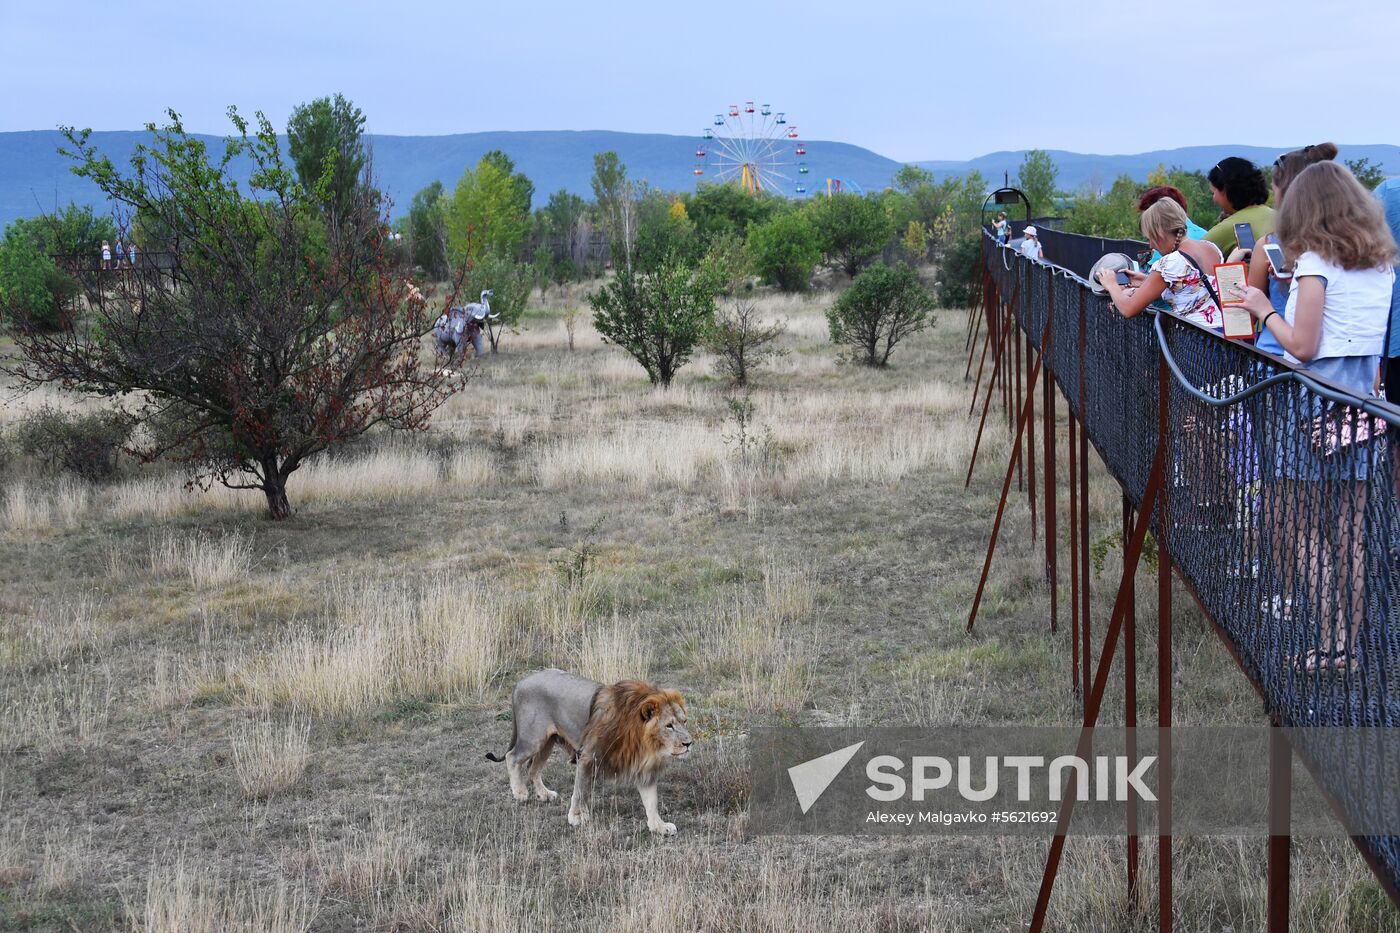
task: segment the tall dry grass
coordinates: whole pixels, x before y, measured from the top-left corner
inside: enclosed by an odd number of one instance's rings
[[[320,716],[353,715],[402,697],[428,697],[455,702],[483,697],[512,650],[516,631],[501,622],[508,617],[499,598],[450,574],[418,585],[396,584],[357,586],[341,583],[334,599],[335,621],[324,631],[301,630],[257,657],[234,663],[229,678],[249,701],[263,709],[292,708]]]
[[[260,798],[284,792],[296,784],[304,773],[310,758],[309,723],[294,717],[284,721],[267,716],[259,716],[235,726],[229,737],[236,776],[246,796]]]
[[[173,863],[157,865],[151,871],[142,904],[127,903],[128,922],[137,933],[225,933],[229,931],[268,933],[303,933],[311,927],[319,911],[319,901],[308,892],[281,879],[273,884],[240,884],[229,887],[219,882],[211,870],[194,867],[182,856]]]
[[[92,496],[88,484],[69,479],[63,479],[51,484],[39,484],[20,480],[9,485],[3,492],[3,507],[0,512],[6,528],[15,532],[32,532],[75,527],[89,517],[89,508]]]
[[[584,634],[577,658],[577,673],[603,683],[612,683],[624,679],[648,679],[652,660],[649,640],[644,633],[637,618],[622,622],[615,613],[610,624],[596,626]]]
[[[204,532],[187,534],[169,531],[153,543],[149,556],[149,570],[156,575],[184,575],[194,587],[208,587],[230,583],[247,577],[251,572],[253,564],[252,540],[238,530],[217,536]]]
[[[110,667],[97,664],[78,664],[73,671],[41,677],[17,676],[0,681],[0,752],[9,752],[31,746],[48,752],[70,744],[88,746],[104,736],[110,720],[115,693]]]

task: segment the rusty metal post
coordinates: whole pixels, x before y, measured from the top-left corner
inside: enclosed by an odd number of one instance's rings
[[[1045,543],[1046,551],[1046,570],[1050,591],[1050,624],[1052,633],[1057,630],[1057,618],[1058,582],[1056,562],[1058,544],[1056,522],[1057,493],[1056,474],[1057,453],[1055,436],[1056,426],[1056,406],[1052,366],[1048,362],[1042,369],[1043,392],[1042,409],[1044,424],[1042,433],[1044,448],[1043,460],[1045,473],[1044,484]],[[1053,315],[1054,311],[1053,289],[1049,295],[1048,314]],[[1042,352],[1042,357],[1052,349],[1048,345]]]
[[[1012,341],[1014,345],[1014,398],[1018,404],[1024,396],[1022,379],[1023,375],[1022,362],[1023,343],[1021,329],[1018,322],[1013,322],[1013,326],[1010,332]],[[1024,472],[1022,460],[1018,458],[1016,466],[1017,491],[1024,491]],[[1008,436],[1013,431],[1021,431],[1022,427],[1008,419],[1007,424]]]
[[[1078,696],[1081,690],[1080,673],[1080,624],[1081,616],[1079,608],[1080,595],[1078,565],[1079,539],[1077,419],[1067,400],[1068,422],[1068,445],[1070,533],[1069,563],[1071,590],[1071,605],[1072,687],[1074,695]]]
[[[1027,436],[1027,487],[1029,500],[1031,540],[1035,542],[1037,538],[1036,446],[1035,441],[1035,419],[1034,400],[1036,393],[1036,382],[1032,378],[1027,386],[1027,397],[1032,399],[1030,414],[1026,424]],[[1028,368],[1032,361],[1033,345],[1027,333],[1024,338]],[[1035,364],[1043,371],[1043,362],[1038,357]]]
[[[1157,710],[1160,784],[1158,842],[1158,924],[1160,933],[1170,933],[1173,927],[1173,872],[1171,814],[1172,786],[1172,750],[1171,737],[1173,681],[1171,556],[1169,546],[1168,501],[1170,484],[1164,482],[1158,494],[1157,576],[1158,604],[1157,610],[1158,632],[1157,662],[1158,666]],[[1165,453],[1168,448],[1168,410],[1170,373],[1164,357],[1159,354],[1158,445],[1164,449],[1164,474],[1168,468]],[[1144,502],[1144,513],[1150,508]]]
[[[1092,684],[1086,696],[1084,718],[1075,754],[1083,759],[1088,756],[1093,730],[1097,723],[1118,640],[1124,628],[1131,575],[1135,573],[1142,552],[1149,516],[1163,483],[1163,441],[1159,438],[1143,499],[1142,510],[1137,517],[1130,540],[1125,541],[1122,577]],[[1067,791],[1063,796],[1055,833],[1047,859],[1030,927],[1031,933],[1041,933],[1045,928],[1050,898],[1063,854],[1064,844],[1075,802],[1075,794]]]
[[[1090,533],[1088,498],[1088,476],[1089,470],[1088,443],[1087,381],[1086,372],[1087,348],[1085,290],[1081,289],[1079,305],[1079,372],[1080,429],[1078,438],[1079,446],[1079,487],[1080,529],[1078,562],[1080,578],[1080,599],[1082,647],[1082,681],[1087,688],[1090,681],[1090,674],[1092,653],[1089,573]]]
[[[968,414],[969,419],[973,415],[980,390],[983,373],[989,348],[995,337],[992,320],[993,314],[989,313],[988,328],[983,341],[981,357],[979,364]],[[994,292],[990,300],[989,308],[1000,302],[1000,296],[993,285]]]
[[[993,372],[988,385],[988,393],[985,400],[973,451],[970,460],[968,472],[965,481],[965,488],[968,488],[980,448],[980,442],[982,438],[990,408],[994,389],[1001,366],[1002,358],[999,353],[994,360]],[[1007,315],[1003,330],[1002,338],[1005,339],[1005,328],[1010,326],[1013,319],[1012,315]],[[1019,294],[1019,290],[1013,297],[1013,306]]]
[[[1267,873],[1267,933],[1287,933],[1289,926],[1290,893],[1291,795],[1291,750],[1283,729],[1276,722],[1271,725],[1269,751],[1269,798],[1268,811],[1269,833]]]
[[[1019,406],[1019,415],[1010,460],[1008,465],[981,575],[966,627],[969,632],[973,629],[988,578],[1009,494],[1011,481],[1020,461],[1022,442],[1033,405],[1033,400],[1040,368],[1038,359],[1028,379],[1029,391]],[[1048,317],[1040,340],[1042,348],[1049,342],[1054,317]]]
[[[1126,726],[1128,767],[1134,769],[1138,760],[1135,730],[1137,725],[1136,668],[1136,608],[1135,575],[1125,577],[1126,598],[1123,648],[1124,656],[1124,721]],[[1138,893],[1139,848],[1137,802],[1135,797],[1130,796],[1126,803],[1127,847],[1127,889],[1130,904],[1136,905]],[[1127,542],[1134,526],[1134,511],[1131,502],[1125,494],[1122,498],[1122,541]]]

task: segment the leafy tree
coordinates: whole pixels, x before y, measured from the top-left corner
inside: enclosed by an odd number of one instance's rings
[[[937,293],[939,306],[947,308],[967,308],[972,304],[976,291],[980,286],[982,237],[980,233],[973,233],[948,241],[941,257],[940,282]]]
[[[895,233],[893,221],[878,202],[852,193],[843,192],[812,200],[806,209],[816,235],[819,247],[827,261],[838,263],[847,274],[854,276],[889,244]]]
[[[929,170],[913,164],[906,164],[894,175],[893,184],[895,190],[900,193],[909,194],[924,186],[930,187],[934,185],[934,174]]]
[[[707,244],[719,236],[730,235],[744,237],[751,225],[764,223],[775,211],[776,199],[764,193],[751,194],[732,183],[701,185],[698,190],[685,198],[685,208],[701,241]]]
[[[368,159],[363,140],[364,117],[358,107],[338,93],[333,98],[322,97],[296,107],[291,114],[287,128],[288,148],[302,186],[309,192],[313,192],[316,200],[335,217],[343,217],[353,209]]]
[[[492,353],[497,352],[505,330],[515,331],[526,309],[532,284],[532,270],[528,266],[496,253],[488,253],[471,267],[464,278],[463,293],[474,302],[483,290],[492,289],[493,294],[489,301],[492,314],[497,316],[487,329]]]
[[[115,204],[149,217],[174,235],[179,251],[164,288],[146,288],[138,276],[121,277],[101,302],[93,301],[90,326],[55,335],[20,331],[16,339],[22,358],[6,370],[26,385],[53,383],[98,395],[127,397],[130,412],[145,425],[140,457],[172,456],[191,465],[196,477],[263,492],[273,520],[290,515],[287,481],[308,459],[380,425],[420,428],[448,393],[440,375],[419,365],[419,347],[436,314],[384,259],[384,229],[372,191],[362,188],[328,234],[321,202],[296,183],[281,154],[274,128],[260,115],[255,134],[233,109],[228,111],[238,133],[227,140],[223,157],[211,162],[204,142],[188,134],[174,112],[167,127],[146,126],[153,142],[138,146],[125,173],[88,143],[88,133],[65,130],[75,173],[92,181]],[[236,160],[253,168],[247,187],[233,182],[231,164]]]
[[[498,159],[483,157],[474,167],[465,171],[444,209],[449,259],[459,263],[472,264],[488,253],[515,257],[529,229],[529,213],[521,210],[522,199],[517,180]]]
[[[484,154],[481,161],[491,163],[511,178],[516,200],[515,205],[518,212],[524,216],[528,216],[531,210],[534,191],[534,184],[523,172],[517,172],[514,161],[502,150],[491,150]]]
[[[429,277],[439,280],[446,278],[448,274],[444,187],[441,181],[436,181],[417,192],[412,199],[406,225],[413,263],[424,270]]]
[[[548,248],[553,264],[553,278],[560,283],[576,278],[586,261],[588,204],[584,199],[562,188],[551,195],[546,205],[535,213],[535,240]]]
[[[1015,186],[1020,189],[1030,203],[1032,217],[1045,216],[1053,213],[1058,177],[1058,171],[1051,156],[1044,150],[1034,149],[1027,152],[1019,169]]]
[[[750,228],[747,245],[755,272],[765,280],[772,282],[785,292],[804,291],[822,254],[815,231],[805,212],[792,211],[779,214],[764,224]]]
[[[8,308],[12,323],[22,327],[55,330],[67,325],[66,308],[81,290],[78,281],[58,266],[54,257],[72,257],[79,262],[96,260],[100,255],[101,241],[116,239],[116,226],[107,218],[94,218],[91,208],[72,205],[53,216],[17,219],[7,227],[0,243],[0,304]]]
[[[856,360],[875,367],[885,367],[894,347],[906,337],[935,323],[930,312],[934,305],[933,296],[921,285],[916,274],[904,265],[890,266],[878,263],[860,274],[826,313],[832,342],[853,348]]]
[[[653,271],[635,270],[626,266],[619,267],[613,280],[589,297],[595,327],[605,340],[622,348],[643,366],[652,384],[667,387],[712,326],[715,309],[715,298],[722,285],[722,274],[710,263],[692,264],[671,256]]]
[[[1372,164],[1368,158],[1364,157],[1356,160],[1344,160],[1347,167],[1360,182],[1369,190],[1373,190],[1387,177],[1381,164]]]
[[[697,234],[695,225],[691,220],[683,202],[666,193],[644,185],[635,203],[636,229],[633,253],[635,265],[644,270],[656,270],[670,258],[677,257],[688,262],[698,262],[705,248]]]
[[[1136,207],[1142,187],[1129,176],[1125,174],[1118,176],[1107,192],[1085,191],[1076,196],[1067,218],[1066,229],[1071,232],[1104,237],[1135,239],[1141,238],[1140,215]]]
[[[616,152],[606,151],[594,155],[594,172],[590,182],[610,243],[617,244],[627,263],[631,261],[632,246],[635,234],[634,193],[633,186],[627,179],[625,166],[621,162]]]

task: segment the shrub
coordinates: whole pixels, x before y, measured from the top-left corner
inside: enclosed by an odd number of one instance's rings
[[[677,371],[686,362],[713,324],[716,295],[722,286],[721,275],[712,263],[691,264],[671,255],[653,272],[635,271],[625,266],[618,269],[615,279],[588,298],[594,312],[594,325],[604,339],[621,347],[644,367],[652,384],[669,387]]]
[[[838,193],[831,196],[815,198],[805,209],[814,228],[819,247],[828,261],[837,263],[849,275],[854,276],[891,242],[895,234],[894,222],[879,202],[850,193]]]
[[[933,297],[921,284],[914,272],[902,264],[894,267],[878,264],[858,275],[847,290],[826,313],[832,342],[852,347],[857,360],[871,366],[884,367],[894,347],[904,338],[932,324]]]
[[[963,308],[971,306],[981,279],[981,244],[982,236],[979,232],[961,237],[951,242],[943,254],[941,261],[940,284],[937,297],[939,306],[946,308]]]
[[[45,406],[23,418],[15,432],[15,444],[22,453],[41,459],[51,466],[90,480],[110,478],[117,470],[119,453],[130,437],[135,421],[123,412],[106,411],[89,414],[72,414],[50,406]]]
[[[775,284],[786,293],[804,290],[821,255],[816,232],[806,215],[795,211],[780,215],[765,224],[751,228],[748,236],[747,245],[755,271],[764,279]]]
[[[716,357],[716,367],[736,385],[745,387],[759,366],[768,360],[787,352],[773,343],[787,330],[782,321],[764,323],[760,317],[757,303],[751,289],[738,292],[732,297],[722,302],[715,314],[714,324],[706,338],[706,346]]]

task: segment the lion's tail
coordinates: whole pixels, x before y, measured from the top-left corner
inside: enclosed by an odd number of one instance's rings
[[[518,729],[514,714],[512,717],[512,731],[511,744],[506,752],[515,747],[518,735]],[[505,761],[505,755],[498,756],[488,752],[484,755],[490,761],[499,763]]]

